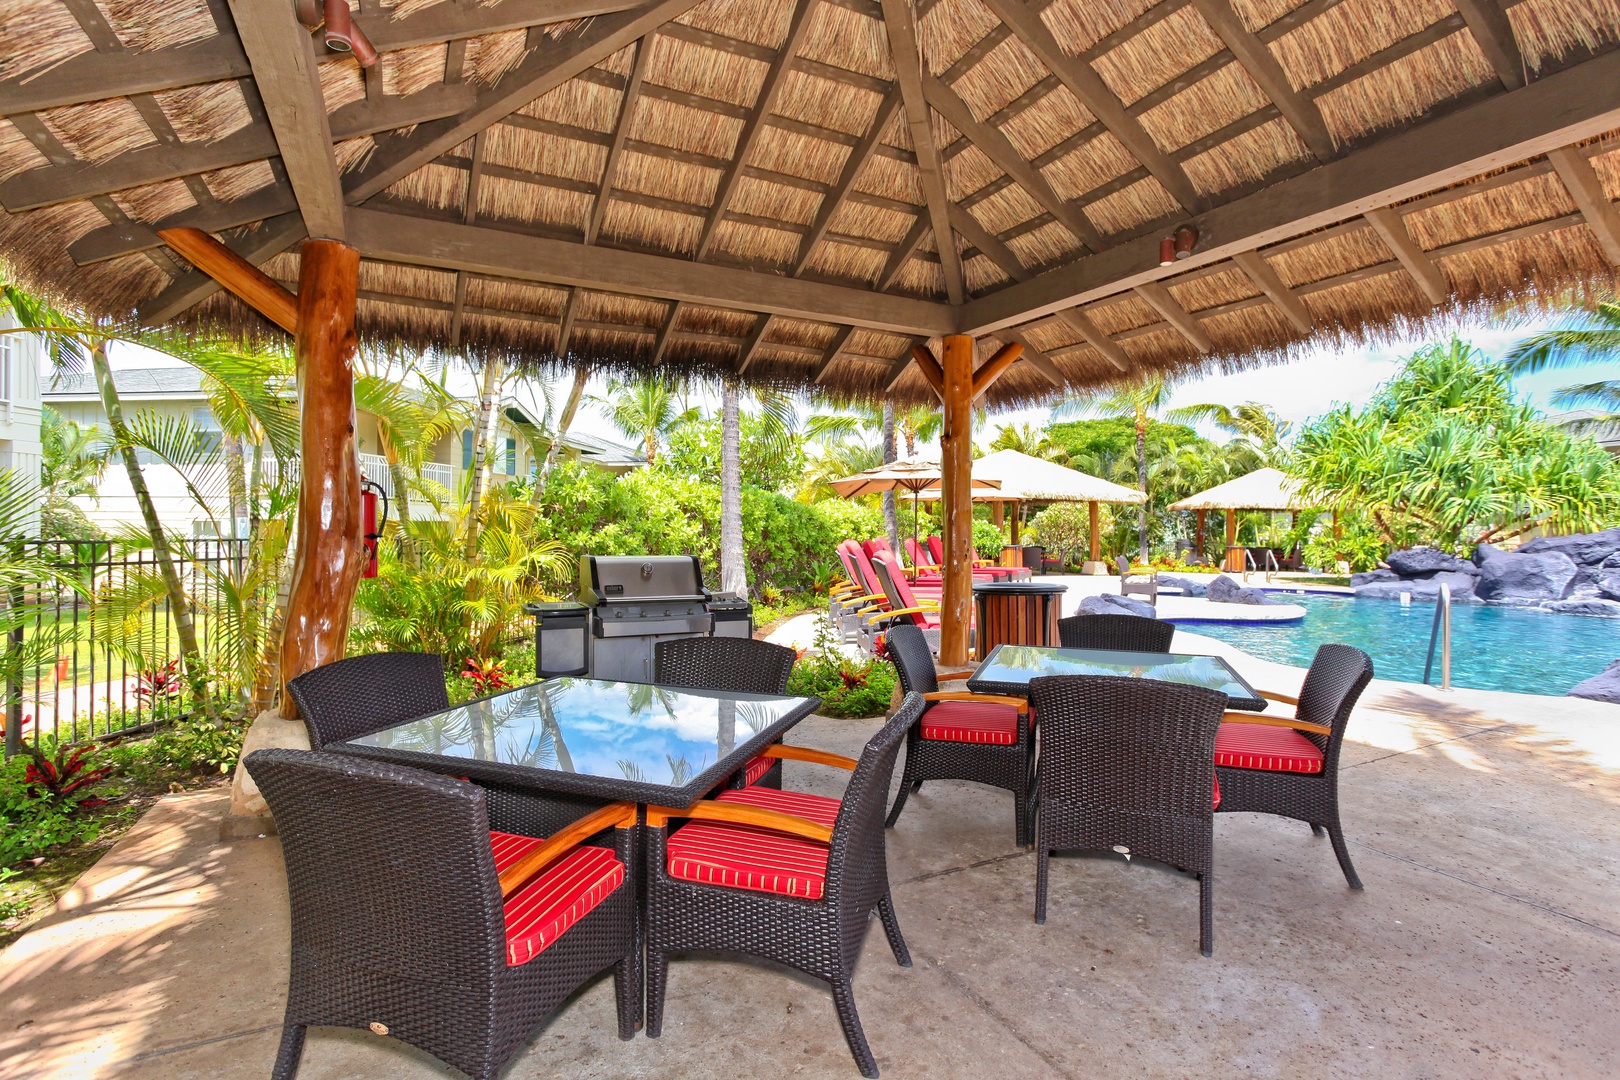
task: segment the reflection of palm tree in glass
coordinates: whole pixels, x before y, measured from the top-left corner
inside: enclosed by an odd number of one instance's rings
[[[731,752],[735,748],[736,725],[738,717],[738,704],[735,699],[725,698],[719,701],[718,716],[717,753],[722,757]]]
[[[543,734],[551,744],[557,767],[561,770],[571,772],[576,770],[556,719],[555,710],[555,698],[571,685],[571,680],[551,680],[531,685],[536,695],[535,703],[540,715]]]

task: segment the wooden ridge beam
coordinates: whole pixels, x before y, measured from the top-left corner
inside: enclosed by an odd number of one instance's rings
[[[1295,90],[1270,48],[1249,31],[1227,0],[1192,0],[1199,13],[1225,44],[1237,61],[1295,129],[1317,159],[1325,162],[1335,156],[1336,148],[1323,116],[1314,101]]]
[[[1620,50],[1613,51],[1397,133],[1266,188],[1198,214],[1191,222],[1206,239],[1189,259],[1169,269],[1157,266],[1158,235],[1144,236],[966,303],[960,311],[962,331],[981,334],[1125,291],[1142,282],[1160,280],[1228,259],[1238,251],[1262,248],[1490,173],[1620,128]]]
[[[1168,291],[1162,283],[1152,282],[1136,286],[1134,291],[1147,302],[1191,344],[1201,353],[1206,354],[1213,350],[1213,343],[1202,327],[1198,318],[1186,310]]]
[[[693,254],[694,259],[700,261],[707,255],[714,241],[715,234],[728,209],[741,177],[741,170],[751,157],[760,133],[765,129],[763,121],[774,113],[787,78],[792,71],[792,60],[807,33],[818,0],[797,0],[788,31],[780,52],[767,71],[754,106],[738,137],[732,159],[719,181],[715,198]]]
[[[1610,265],[1620,267],[1620,215],[1606,193],[1602,181],[1586,156],[1578,149],[1565,147],[1550,151],[1548,159],[1597,240],[1604,255]]]
[[[1368,211],[1364,216],[1386,245],[1407,270],[1431,304],[1438,306],[1449,296],[1451,288],[1443,272],[1411,235],[1405,225],[1402,213],[1396,209],[1379,208]]]
[[[868,132],[846,158],[838,179],[831,191],[825,194],[810,228],[801,244],[793,272],[796,277],[803,274],[816,248],[829,229],[833,216],[849,195],[853,184],[869,161],[893,115],[902,105],[902,96],[898,90],[891,90],[880,104]]]
[[[935,235],[949,302],[956,305],[963,304],[965,297],[963,273],[949,224],[949,204],[941,158],[934,140],[928,102],[924,90],[924,74],[912,11],[906,0],[882,0],[883,19],[911,136],[927,208],[927,215]]]
[[[1526,85],[1525,63],[1514,34],[1511,23],[1498,0],[1454,0],[1455,5],[1480,49],[1495,70],[1503,86],[1510,91]]]
[[[845,326],[840,328],[833,341],[811,375],[810,383],[818,385],[822,383],[825,377],[842,354],[855,328],[851,326]]]
[[[584,241],[587,246],[595,243],[614,184],[620,157],[625,147],[633,114],[651,55],[653,39],[649,34],[638,42],[631,72],[622,94],[619,113],[595,197],[584,231]]]
[[[932,334],[947,332],[954,326],[954,310],[945,305],[853,288],[599,246],[583,259],[579,243],[548,239],[491,228],[350,207],[351,240],[367,257],[448,270],[464,270],[481,274],[732,308],[744,297],[750,310],[820,321],[837,321],[890,332]]]
[[[1311,332],[1312,318],[1308,310],[1296,295],[1290,290],[1270,264],[1257,250],[1236,253],[1232,259],[1282,313],[1289,322],[1302,334]]]
[[[565,82],[695,6],[699,0],[654,0],[636,8],[595,17],[585,26],[557,41],[546,40],[493,87],[479,93],[471,106],[454,116],[421,124],[410,135],[379,139],[377,148],[368,164],[354,172],[347,184],[349,205],[358,205],[416,169]],[[460,5],[443,5],[447,9],[460,12]]]
[[[984,0],[991,11],[1011,27],[1021,40],[1062,82],[1121,142],[1137,161],[1146,166],[1173,197],[1190,211],[1197,211],[1206,205],[1184,170],[1161,151],[1138,121],[1128,115],[1122,103],[1088,62],[1071,57],[1063,50],[1034,7],[1017,0]]]
[[[978,121],[966,104],[947,84],[925,73],[922,79],[925,97],[930,105],[1028,192],[1041,206],[1055,217],[1082,243],[1094,251],[1100,251],[1105,246],[1098,232],[1081,210],[1057,195],[1043,175],[1027,162],[1000,129]]]
[[[137,313],[140,323],[147,326],[162,325],[221,289],[221,284],[203,270],[195,269],[175,279],[163,291],[139,305]],[[305,238],[305,226],[300,214],[286,214],[281,219],[225,245],[234,253],[250,265],[256,267]]]
[[[1008,341],[982,365],[974,373],[972,378],[971,397],[976,403],[1005,372],[1025,354],[1025,347],[1021,342]]]

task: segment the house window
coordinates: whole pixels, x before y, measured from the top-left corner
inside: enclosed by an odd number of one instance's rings
[[[465,472],[473,467],[473,432],[469,429],[461,432],[462,450],[462,468]]]
[[[9,404],[13,399],[15,361],[18,351],[17,334],[0,334],[0,401]]]
[[[505,443],[505,465],[504,474],[511,476],[517,476],[517,443],[515,438],[506,438]]]
[[[210,407],[204,406],[193,409],[191,422],[200,435],[200,448],[206,452],[218,451],[222,444],[222,430]]]

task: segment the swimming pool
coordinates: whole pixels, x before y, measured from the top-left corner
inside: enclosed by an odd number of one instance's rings
[[[1598,673],[1620,654],[1620,620],[1478,605],[1457,605],[1452,608],[1453,686],[1559,696],[1577,683]],[[1434,611],[1432,603],[1403,606],[1395,601],[1278,593],[1275,597],[1307,608],[1304,620],[1281,624],[1188,622],[1187,630],[1224,641],[1263,659],[1307,668],[1319,644],[1341,641],[1369,652],[1379,678],[1421,683]],[[1439,649],[1437,645],[1432,682],[1439,684]]]

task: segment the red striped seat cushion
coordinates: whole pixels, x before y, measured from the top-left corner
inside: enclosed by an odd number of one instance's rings
[[[504,902],[508,966],[519,966],[539,955],[573,925],[596,907],[625,881],[625,870],[612,849],[580,846],[552,865]],[[542,843],[542,839],[492,831],[490,835],[497,874],[531,850]]]
[[[711,821],[692,821],[670,835],[668,843],[668,873],[675,879],[815,899],[824,896],[829,845],[764,828]],[[717,800],[757,806],[803,817],[831,828],[840,807],[839,800],[821,796],[757,787],[721,791]]]
[[[755,756],[745,766],[743,772],[743,781],[745,786],[757,784],[774,765],[777,759],[761,756]]]
[[[1324,767],[1323,753],[1315,744],[1298,732],[1290,728],[1234,722],[1220,724],[1215,743],[1215,765],[1260,770],[1313,774],[1322,772]]]
[[[980,744],[1011,745],[1017,742],[1017,710],[1011,706],[987,702],[963,701],[945,701],[933,704],[922,716],[920,734],[924,739]]]

